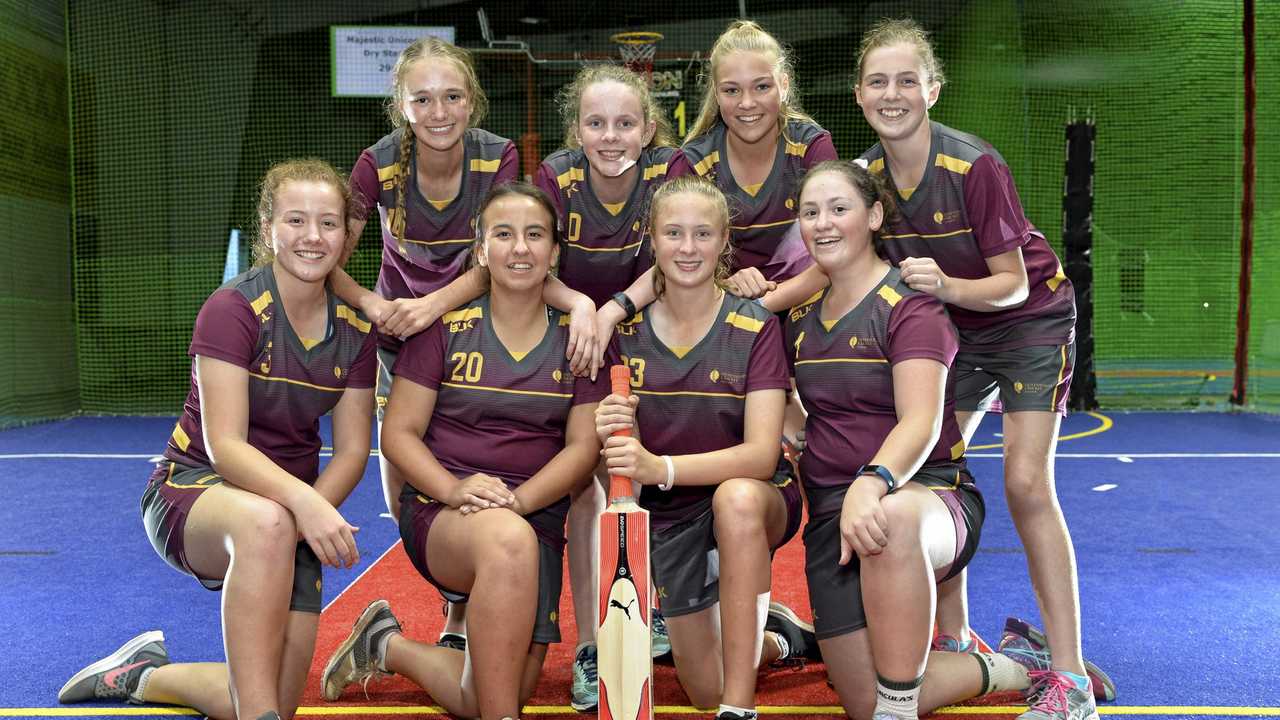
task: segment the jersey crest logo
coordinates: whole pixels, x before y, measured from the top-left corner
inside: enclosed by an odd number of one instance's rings
[[[858,344],[859,340],[857,336],[852,336],[849,340],[849,344],[850,348],[856,348]]]

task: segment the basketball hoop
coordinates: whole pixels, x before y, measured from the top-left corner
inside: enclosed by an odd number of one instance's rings
[[[624,63],[631,71],[644,75],[646,81],[652,83],[652,75],[653,63],[656,53],[657,43],[664,39],[664,35],[658,32],[648,31],[629,31],[615,34],[609,39],[618,45],[620,54]]]

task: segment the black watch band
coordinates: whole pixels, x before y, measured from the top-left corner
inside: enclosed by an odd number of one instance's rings
[[[624,320],[629,320],[635,316],[637,312],[637,308],[625,292],[619,292],[612,295],[611,299],[619,305],[623,309],[626,314]]]
[[[887,484],[889,495],[898,489],[898,485],[890,470],[882,465],[875,465],[869,464],[864,466],[858,471],[857,476],[866,475],[877,475]]]

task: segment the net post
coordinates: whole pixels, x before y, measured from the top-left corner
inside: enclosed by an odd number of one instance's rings
[[[1077,315],[1076,324],[1076,356],[1068,404],[1072,410],[1097,410],[1094,336],[1093,331],[1093,235],[1092,230],[1095,126],[1091,119],[1081,121],[1073,118],[1066,127],[1066,159],[1063,207],[1064,270],[1074,289]]]

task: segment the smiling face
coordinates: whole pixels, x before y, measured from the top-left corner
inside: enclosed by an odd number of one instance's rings
[[[428,149],[443,152],[453,149],[461,140],[470,120],[472,104],[465,75],[455,62],[445,58],[427,57],[416,62],[405,72],[400,94],[401,111],[418,141]]]
[[[800,197],[798,220],[802,237],[811,256],[825,273],[830,274],[874,252],[872,245],[872,233],[880,228],[883,218],[883,207],[876,201],[869,207],[862,193],[841,172],[827,171],[806,179]]]
[[[775,71],[776,59],[763,52],[751,51],[736,51],[725,56],[715,69],[715,92],[721,118],[730,132],[745,143],[754,143],[766,139],[771,141],[777,132],[781,106],[789,81],[785,75],[779,77]]]
[[[655,121],[645,121],[642,103],[631,88],[613,80],[605,80],[588,85],[582,92],[576,134],[593,171],[608,177],[617,177],[634,167],[642,151],[653,137],[656,127]]]
[[[330,184],[314,180],[289,180],[282,183],[276,190],[273,202],[273,216],[264,223],[263,232],[270,237],[277,272],[282,271],[304,282],[323,282],[339,262],[344,251],[347,237],[344,220],[344,205],[342,193]]]
[[[729,241],[729,227],[721,219],[721,211],[711,199],[699,193],[687,190],[664,196],[653,213],[652,240],[656,264],[663,274],[666,287],[695,288],[713,282],[718,261]]]
[[[489,270],[492,285],[511,290],[521,291],[541,287],[558,258],[559,249],[556,245],[553,231],[554,219],[543,205],[531,197],[518,194],[508,194],[492,200],[483,211],[480,219],[483,235],[478,254],[479,264]]]
[[[856,100],[869,124],[884,141],[900,140],[928,133],[928,111],[937,100],[940,88],[928,75],[917,48],[904,42],[879,47],[867,53],[863,62],[862,75],[855,89]]]

